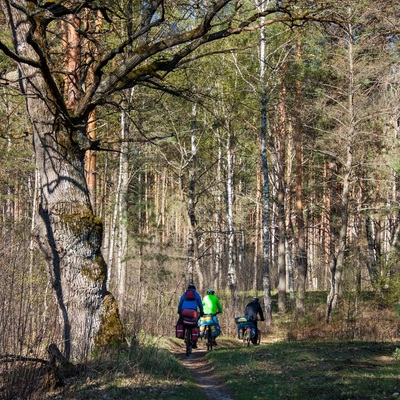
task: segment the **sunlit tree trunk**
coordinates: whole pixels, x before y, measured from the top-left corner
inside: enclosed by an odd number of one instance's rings
[[[298,78],[296,83],[295,116],[295,158],[296,180],[296,200],[295,204],[297,233],[297,245],[298,249],[296,254],[297,276],[296,310],[301,312],[305,312],[305,300],[307,269],[307,259],[305,235],[303,201],[303,157],[302,148],[303,146],[301,116],[301,100],[302,96],[301,89],[302,81]],[[297,40],[297,62],[300,64],[302,60],[302,44],[300,39]]]
[[[196,182],[197,176],[196,172],[197,162],[196,164],[197,156],[197,119],[196,105],[194,105],[192,111],[191,142],[191,150],[189,164],[188,190],[188,194],[187,198],[188,204],[189,229],[188,246],[188,269],[187,267],[189,281],[193,282],[196,275],[198,281],[197,283],[200,289],[204,287],[203,274],[200,268],[199,259],[199,249],[196,213],[196,209],[195,205],[196,201]]]
[[[218,149],[217,172],[216,199],[215,216],[215,223],[216,227],[214,236],[215,238],[215,246],[214,269],[214,283],[215,287],[219,288],[222,279],[221,268],[222,237],[222,222],[221,211],[223,202],[222,201],[222,192],[221,188],[222,176],[222,143],[220,135],[217,129],[217,143]]]
[[[284,313],[286,310],[286,291],[287,287],[286,283],[285,242],[285,232],[286,228],[285,223],[285,170],[286,152],[285,148],[286,144],[286,88],[282,82],[281,94],[280,92],[279,119],[279,125],[277,137],[277,145],[278,175],[277,212],[278,235],[279,239],[278,244],[278,273],[279,277],[278,286],[278,306],[279,312]]]
[[[324,271],[323,272],[325,278],[327,278],[323,280],[323,289],[326,289],[328,286],[327,281],[329,274],[329,264],[331,249],[331,242],[332,238],[330,232],[330,222],[329,214],[331,207],[331,203],[330,188],[326,182],[328,182],[328,167],[327,162],[324,162],[323,171],[323,183],[322,206],[321,228],[320,230],[321,234],[316,237],[316,241],[320,238],[319,242],[323,250]]]
[[[336,308],[341,291],[341,287],[347,238],[348,215],[349,197],[349,193],[352,157],[350,147],[347,145],[347,158],[343,174],[343,187],[341,197],[340,213],[341,215],[341,222],[338,239],[338,246],[337,251],[334,251],[331,255],[331,262],[330,266],[331,278],[331,282],[330,291],[328,295],[327,318],[328,322],[332,313]],[[349,136],[351,136],[351,132],[349,130]]]
[[[96,189],[97,181],[96,177],[97,171],[96,151],[92,150],[87,150],[86,155],[85,166],[86,178],[89,190],[91,202],[95,214],[97,210],[97,205],[96,201],[97,193]],[[95,111],[91,112],[90,114],[88,124],[88,134],[91,140],[96,141],[96,122]]]
[[[262,277],[264,304],[266,324],[272,326],[272,305],[271,290],[270,267],[270,206],[269,175],[267,155],[267,107],[268,101],[265,82],[265,73],[266,67],[265,63],[266,39],[265,30],[263,26],[260,30],[260,78],[261,100],[260,140],[260,145],[261,165],[263,189],[262,194],[262,236],[263,240],[262,253]],[[264,11],[269,1],[262,3],[259,7],[259,11]],[[260,20],[263,22],[264,18]]]
[[[294,137],[292,124],[288,121],[287,134],[285,140],[285,194],[284,198],[285,228],[285,235],[284,239],[285,243],[285,258],[286,280],[286,292],[289,292],[290,299],[294,301],[294,263],[295,251],[297,246],[296,239],[296,234],[293,223],[295,216],[294,210],[295,206],[292,194],[293,190],[293,185],[291,177],[293,174],[294,163],[293,165],[294,141]]]
[[[117,299],[123,316],[125,309],[125,294],[127,270],[128,227],[127,219],[128,209],[128,202],[127,202],[129,182],[129,132],[130,134],[129,114],[133,89],[127,93],[127,98],[124,105],[126,108],[121,110],[121,136],[122,140],[120,152],[119,165],[119,172],[117,190],[118,195],[117,198],[118,221],[117,228],[118,232],[117,237],[118,244],[117,249],[116,269],[117,271],[116,275]]]
[[[166,243],[166,204],[167,182],[167,168],[163,166],[159,179],[158,193],[159,205],[159,216],[158,227],[159,227],[161,243],[164,244]]]
[[[354,95],[356,90],[354,82],[355,73],[354,66],[353,43],[352,30],[350,25],[346,39],[348,56],[348,75],[349,79],[348,88],[348,107],[347,109],[348,119],[347,131],[343,138],[344,149],[345,153],[343,156],[342,186],[340,202],[338,213],[341,217],[337,241],[337,250],[332,247],[330,266],[331,280],[330,289],[327,300],[327,305],[326,320],[329,322],[332,313],[336,308],[341,290],[345,254],[346,248],[349,211],[350,181],[352,173],[352,165],[353,161],[352,150],[352,143],[355,133],[355,128]]]
[[[37,221],[36,234],[40,247],[45,255],[52,285],[58,302],[63,335],[63,350],[66,358],[85,358],[95,346],[104,346],[113,341],[122,342],[124,335],[116,302],[106,288],[107,268],[101,252],[102,234],[102,221],[94,216],[85,176],[84,165],[85,149],[89,148],[86,133],[87,121],[85,117],[71,125],[68,120],[61,118],[59,109],[53,108],[53,104],[62,103],[61,99],[53,97],[55,92],[34,65],[21,62],[20,67],[22,90],[26,98],[27,108],[32,128],[37,170],[40,178],[38,207],[40,217]],[[38,15],[36,31],[29,31],[24,18],[16,10],[13,16],[15,21],[20,21],[15,26],[15,42],[18,54],[27,59],[36,60],[37,56],[32,47],[25,44],[28,36],[34,43],[41,43],[43,30],[42,21]],[[78,50],[73,38],[67,57],[71,80],[66,82],[65,105],[64,113],[67,114],[77,99],[75,70],[76,66],[73,53]],[[70,22],[75,25],[76,19]],[[113,321],[111,330],[109,323]],[[51,81],[52,77],[45,77]]]
[[[108,229],[109,231],[107,235],[107,241],[106,245],[108,258],[107,259],[108,267],[107,280],[107,284],[110,288],[115,283],[114,274],[114,269],[116,262],[116,245],[117,241],[118,229],[117,224],[118,224],[119,202],[120,193],[117,189],[112,197],[114,201],[113,206],[113,210],[109,219]],[[116,177],[117,182],[119,177]]]
[[[98,215],[97,194],[97,152],[94,150],[88,150],[86,153],[85,165],[86,177],[88,187],[91,201],[94,212]],[[88,69],[88,75],[86,79],[86,85],[89,85],[93,83],[95,78],[93,69],[92,60],[94,55],[97,55],[97,49],[90,41],[84,41],[84,50],[86,55],[87,53],[86,61],[90,66]],[[90,140],[95,141],[96,137],[97,122],[96,121],[96,110],[93,110],[89,115],[88,119],[87,134]],[[85,19],[86,29],[96,31],[94,32],[99,32],[102,22],[102,16],[98,15],[93,24],[89,13]]]
[[[229,127],[228,128],[226,143],[226,153],[227,161],[226,172],[227,176],[226,181],[226,204],[227,222],[228,244],[228,282],[235,308],[238,296],[237,289],[236,260],[235,255],[235,240],[234,217],[233,211],[234,203],[234,184],[233,180],[234,160],[234,153],[232,133]]]
[[[253,267],[253,275],[252,288],[255,292],[257,290],[258,268],[259,261],[260,241],[260,236],[262,240],[262,235],[259,233],[263,231],[258,227],[262,227],[261,202],[262,199],[261,194],[261,184],[262,178],[260,168],[261,167],[257,166],[256,181],[256,198],[255,219],[254,224],[255,228],[254,239],[254,244]],[[260,150],[261,148],[261,142],[259,142]]]

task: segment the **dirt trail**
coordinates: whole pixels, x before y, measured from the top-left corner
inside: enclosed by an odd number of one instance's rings
[[[200,342],[197,349],[193,350],[192,354],[187,357],[184,353],[184,347],[179,352],[174,350],[174,353],[183,366],[192,372],[195,381],[199,388],[209,400],[234,400],[234,399],[222,382],[216,375],[211,362],[207,360],[205,356],[207,352],[205,346]]]

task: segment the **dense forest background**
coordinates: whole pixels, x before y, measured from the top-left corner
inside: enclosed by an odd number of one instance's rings
[[[220,319],[224,335],[235,332],[233,316],[240,314],[248,297],[257,293],[265,303],[277,292],[276,312],[314,312],[313,302],[302,301],[304,293],[322,293],[325,305],[319,319],[329,324],[337,311],[341,319],[354,322],[358,312],[397,305],[400,281],[399,246],[399,159],[400,97],[398,5],[393,2],[351,2],[341,12],[350,18],[341,24],[276,24],[206,45],[198,59],[165,78],[169,91],[140,85],[111,96],[103,107],[95,111],[92,134],[102,147],[87,153],[87,178],[94,212],[104,223],[103,252],[108,265],[108,287],[117,299],[124,324],[131,338],[142,330],[155,335],[174,335],[177,302],[188,282],[193,281],[201,294],[213,287],[223,301],[224,312]],[[36,169],[24,99],[4,79],[0,96],[0,185],[1,189],[0,254],[0,346],[6,353],[27,354],[59,338],[58,311],[48,279],[44,258],[33,238],[38,199]],[[8,58],[0,53],[2,77],[14,69]],[[366,309],[360,307],[365,292],[369,295]],[[395,335],[398,323],[394,323],[387,336]],[[352,334],[362,336],[362,329]]]

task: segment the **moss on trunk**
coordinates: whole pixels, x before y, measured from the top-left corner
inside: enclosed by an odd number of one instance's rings
[[[107,292],[103,299],[100,314],[100,327],[94,338],[94,343],[96,348],[103,349],[109,347],[116,347],[124,345],[126,343],[125,338],[126,340],[125,332],[119,315],[119,311],[117,303],[111,293]]]

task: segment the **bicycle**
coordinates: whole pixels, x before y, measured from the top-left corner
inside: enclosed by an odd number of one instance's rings
[[[204,336],[205,340],[206,338],[207,351],[211,351],[213,346],[214,340],[214,339],[212,336],[211,325],[205,325]]]
[[[182,322],[183,326],[184,334],[184,339],[186,350],[186,354],[188,357],[191,353],[193,348],[193,340],[197,341],[198,337],[198,328],[197,330],[198,315],[197,310],[189,309],[184,309],[181,313]]]
[[[202,326],[204,329],[202,336],[206,341],[207,349],[209,352],[216,345],[215,336],[219,335],[220,330],[217,317],[215,316],[220,313],[217,312],[216,314],[207,314],[201,319],[202,321]]]
[[[193,347],[192,340],[192,326],[190,326],[184,325],[184,340],[186,348],[186,356],[189,356],[192,352],[192,345]]]
[[[256,332],[256,343],[253,343],[253,338],[251,338],[251,329],[253,328],[248,327],[242,329],[243,345],[243,347],[249,347],[251,342],[254,345],[259,345],[261,341],[261,332],[257,327]]]

